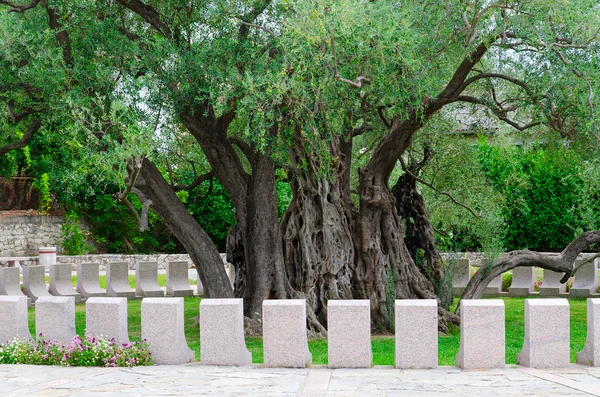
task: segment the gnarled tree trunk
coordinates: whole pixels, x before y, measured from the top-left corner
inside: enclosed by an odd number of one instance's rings
[[[343,161],[337,156],[337,166],[333,167],[335,175],[330,179],[315,174],[316,167],[309,159],[307,169],[299,169],[300,158],[296,153],[292,153],[292,162],[295,167],[292,181],[293,199],[281,222],[285,263],[287,274],[294,296],[306,298],[309,329],[318,334],[326,334],[327,320],[327,301],[331,299],[352,299],[353,295],[351,282],[354,257],[354,247],[352,238],[350,214],[343,199],[342,178],[344,171]],[[333,153],[339,154],[337,147],[332,146]]]
[[[434,230],[425,207],[422,195],[418,192],[415,177],[406,171],[398,180],[392,191],[396,200],[396,209],[400,218],[405,222],[405,234],[404,241],[413,260],[423,275],[433,283],[434,289],[442,307],[448,310],[453,298],[451,280],[446,274],[443,260],[435,247]],[[418,172],[417,167],[411,167],[411,172]]]

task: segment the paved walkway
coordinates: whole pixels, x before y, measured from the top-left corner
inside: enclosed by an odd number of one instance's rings
[[[537,370],[523,367],[509,366],[505,369],[485,371],[463,371],[454,367],[441,367],[435,370],[397,370],[391,367],[377,367],[370,369],[356,369],[330,370],[322,366],[315,366],[309,369],[268,369],[256,365],[244,367],[217,367],[190,364],[177,366],[162,366],[127,368],[74,368],[16,365],[0,365],[0,397],[27,396],[188,396],[255,396],[259,397],[278,396],[358,396],[362,397],[383,396],[433,397],[440,396],[600,396],[600,369],[575,365],[561,370]]]

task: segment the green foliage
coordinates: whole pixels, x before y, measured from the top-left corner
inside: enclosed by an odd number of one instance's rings
[[[227,236],[229,228],[235,224],[234,208],[232,203],[224,188],[220,183],[216,181],[212,183],[212,190],[209,191],[210,182],[206,181],[194,190],[191,195],[199,198],[196,200],[187,200],[186,205],[191,214],[197,219],[199,223],[208,234],[221,252],[225,252]]]
[[[510,287],[512,283],[512,273],[507,272],[502,275],[502,286],[501,290],[505,292],[508,292]]]
[[[38,190],[39,196],[39,208],[40,212],[45,213],[50,209],[52,202],[50,191],[50,182],[48,174],[44,173],[38,178],[34,179],[33,186]]]
[[[478,145],[478,159],[489,181],[496,191],[504,196],[503,214],[506,224],[502,237],[506,249],[561,250],[583,231],[600,227],[596,219],[589,217],[590,212],[598,213],[600,206],[596,199],[598,191],[594,194],[585,186],[590,183],[597,186],[597,181],[590,181],[584,177],[588,169],[598,165],[586,161],[576,152],[560,144],[556,144],[513,146],[492,145],[483,140]]]
[[[61,227],[62,233],[62,240],[61,245],[67,255],[84,255],[90,252],[94,248],[86,242],[86,233],[83,232],[80,226],[79,217],[74,213],[65,214]]]
[[[100,194],[91,198],[91,202],[85,210],[85,214],[91,225],[93,235],[97,243],[107,248],[109,252],[124,253],[173,252],[181,250],[180,245],[164,225],[155,212],[149,210],[148,217],[149,229],[143,232],[139,232],[139,225],[136,219],[132,216],[124,205],[117,201],[110,194]],[[138,198],[132,194],[128,197],[138,213],[142,206]]]

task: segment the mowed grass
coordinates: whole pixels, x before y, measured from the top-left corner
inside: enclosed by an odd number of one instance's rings
[[[517,364],[517,356],[523,346],[524,330],[524,298],[512,298],[504,298],[506,313],[506,364]],[[584,348],[586,336],[586,299],[570,299],[571,361],[576,362],[575,354]],[[196,359],[200,359],[199,327],[197,321],[201,297],[189,297],[184,300],[185,333],[189,347],[195,351]],[[439,365],[455,366],[455,358],[458,352],[460,340],[460,328],[452,327],[447,335],[440,335],[438,339],[438,355]],[[373,361],[374,365],[394,365],[394,337],[373,335],[372,339]],[[128,323],[130,339],[135,342],[141,340],[141,300],[129,300],[128,305]],[[312,356],[313,364],[327,364],[327,339],[313,339],[308,341]],[[263,363],[263,350],[262,337],[247,337],[246,341],[247,347],[252,353],[254,363]],[[83,336],[85,332],[85,304],[76,304],[76,332]],[[29,309],[29,323],[30,329],[35,335],[35,314],[34,309]],[[456,299],[453,306],[457,304]]]

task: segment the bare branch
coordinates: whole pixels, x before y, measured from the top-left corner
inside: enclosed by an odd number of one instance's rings
[[[337,63],[337,57],[335,47],[335,42],[332,36],[330,40],[331,41],[333,57],[334,59],[334,78],[339,81],[349,84],[354,87],[359,88],[363,87],[363,80],[365,84],[370,84],[371,80],[362,74],[357,77],[354,81],[349,80],[340,76],[338,72]]]
[[[256,24],[243,21],[241,21],[241,25],[243,25],[256,28],[257,29],[264,31],[271,35],[273,38],[277,38],[277,35],[271,30],[267,28]]]
[[[456,98],[456,101],[471,103],[483,106],[488,108],[494,113],[497,118],[505,122],[510,125],[514,128],[520,131],[524,131],[528,129],[543,124],[539,121],[530,123],[525,125],[521,125],[517,122],[507,117],[506,114],[507,110],[493,106],[489,103],[473,96],[461,95]]]
[[[190,184],[188,185],[178,184],[172,187],[176,191],[188,191],[188,192],[194,189],[204,182],[208,180],[210,180],[215,176],[213,171],[208,172],[208,173],[195,177],[194,181]]]
[[[417,181],[433,190],[439,194],[446,196],[453,202],[469,211],[475,218],[480,218],[482,213],[476,214],[471,208],[455,199],[449,192],[441,191],[426,181],[420,178],[410,171],[409,171],[401,156],[400,158],[400,162],[403,170]]]

